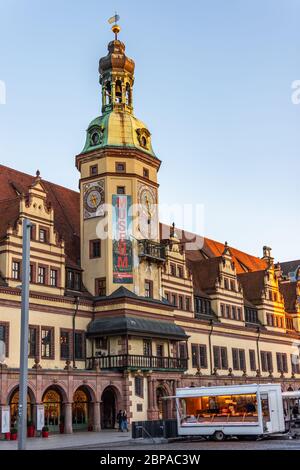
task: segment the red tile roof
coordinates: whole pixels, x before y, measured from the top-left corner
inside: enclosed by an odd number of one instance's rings
[[[188,261],[188,265],[193,277],[194,293],[199,296],[203,296],[203,292],[214,290],[216,281],[219,275],[219,264],[222,258],[220,257],[213,258],[199,261]]]
[[[80,254],[80,206],[79,193],[47,181],[43,180],[41,182],[47,194],[48,201],[51,202],[54,212],[54,221],[55,229],[58,233],[65,241],[65,248],[68,264],[79,266]],[[15,170],[2,165],[0,167],[0,238],[4,238],[9,224],[13,225],[17,221],[19,213],[19,198],[18,194],[27,193],[29,188],[35,181],[35,177]]]
[[[195,261],[221,256],[224,252],[225,244],[188,232],[176,228],[176,233],[179,239],[186,244],[187,251],[186,253],[188,259]],[[237,273],[242,273],[250,271],[255,271],[262,270],[267,268],[267,263],[258,257],[253,256],[239,250],[230,246],[230,250]],[[164,224],[160,224],[161,239],[167,238],[170,231],[170,227]]]

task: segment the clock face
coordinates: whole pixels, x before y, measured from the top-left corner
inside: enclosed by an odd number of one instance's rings
[[[84,188],[84,197],[83,201],[84,209],[84,219],[96,217],[104,215],[104,211],[103,207],[104,203],[104,181],[100,181],[94,183],[86,184]]]
[[[156,193],[154,188],[145,185],[141,185],[139,189],[138,195],[139,209],[139,228],[141,235],[145,238],[155,238],[157,229],[157,206]]]

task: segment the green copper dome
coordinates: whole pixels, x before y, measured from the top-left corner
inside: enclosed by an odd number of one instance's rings
[[[94,150],[101,149],[106,147],[127,148],[137,149],[147,153],[152,156],[156,157],[151,144],[151,135],[148,129],[143,122],[134,117],[132,114],[125,112],[111,111],[93,120],[88,126],[86,142],[82,153],[86,153]]]

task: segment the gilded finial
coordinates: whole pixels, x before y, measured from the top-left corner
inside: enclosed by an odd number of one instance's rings
[[[114,16],[113,16],[107,21],[110,23],[108,24],[113,24],[111,29],[115,35],[115,40],[119,39],[118,38],[118,33],[120,32],[121,28],[117,23],[120,19],[120,17],[116,12]],[[113,23],[116,23],[114,24]]]

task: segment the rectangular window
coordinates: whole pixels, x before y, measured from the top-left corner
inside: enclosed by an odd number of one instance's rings
[[[145,297],[149,298],[153,298],[153,282],[149,280],[145,280]]]
[[[50,285],[53,287],[57,287],[58,283],[58,270],[54,269],[50,269]]]
[[[117,194],[120,195],[124,195],[126,194],[125,187],[126,186],[117,186]]]
[[[232,306],[232,319],[235,320],[236,320],[236,307],[234,306]]]
[[[171,275],[174,276],[176,276],[176,265],[172,263],[171,262],[170,267]]]
[[[89,251],[90,259],[99,258],[101,257],[101,240],[99,239],[95,239],[97,240],[90,240],[89,248],[91,249]]]
[[[98,296],[106,296],[106,278],[99,278],[95,280],[95,291],[96,289],[95,295]]]
[[[116,162],[115,166],[116,172],[121,173],[127,172],[126,171],[126,164],[123,162]]]
[[[157,357],[163,357],[164,353],[164,349],[163,344],[157,344],[156,347],[156,352]]]
[[[246,366],[245,359],[245,350],[242,349],[232,348],[232,352],[233,368],[235,370],[245,370]]]
[[[39,241],[43,243],[46,243],[47,241],[47,230],[45,229],[40,229],[39,232]]]
[[[13,261],[12,264],[12,278],[15,280],[20,280],[21,274],[21,263],[18,261]]]
[[[207,349],[206,345],[199,345],[199,348],[200,366],[202,369],[206,369],[208,365],[207,362]]]
[[[45,284],[46,282],[46,268],[41,266],[39,266],[38,269],[38,283],[41,284]]]
[[[28,339],[28,356],[32,358],[37,358],[38,356],[38,335],[39,327],[37,326],[29,326]]]
[[[237,308],[237,320],[242,321],[242,312],[241,308]]]
[[[75,359],[78,360],[83,360],[84,358],[84,344],[85,344],[84,340],[85,336],[83,332],[77,332],[75,331],[75,354]]]
[[[195,344],[193,344],[191,345],[192,359],[192,367],[194,368],[198,368],[199,366],[199,346]]]
[[[149,177],[149,169],[145,168],[143,168],[143,177],[148,179]]]
[[[230,318],[230,306],[228,305],[226,305],[226,314],[225,318]]]
[[[251,350],[253,349],[249,350],[250,369],[252,371],[256,371],[256,359],[255,350]]]
[[[71,335],[69,331],[65,330],[61,330],[60,337],[60,358],[63,360],[67,360],[71,359],[71,349],[70,345],[71,341]]]
[[[36,238],[36,225],[31,225],[30,228],[30,238],[31,240],[35,240]]]
[[[178,308],[181,310],[183,310],[183,296],[179,295],[178,298]]]
[[[273,372],[273,368],[272,353],[270,352],[261,351],[261,363],[262,371],[265,372]]]
[[[227,352],[227,348],[225,347],[214,346],[213,349],[214,363],[214,367],[218,369],[222,369],[224,370],[228,369],[228,363]]]
[[[171,294],[171,301],[172,305],[176,306],[176,294]]]
[[[0,325],[0,341],[3,341],[5,345],[5,357],[8,357],[9,339],[9,323],[1,322]]]
[[[227,291],[229,289],[229,285],[228,280],[226,277],[224,280],[224,287]]]
[[[30,283],[35,282],[34,269],[34,265],[32,264],[30,264],[29,280]]]
[[[141,398],[143,398],[144,395],[143,390],[143,377],[137,376],[135,378],[135,395]]]
[[[277,365],[277,371],[279,372],[283,372],[287,373],[288,372],[287,359],[287,354],[285,353],[278,353],[277,351],[276,355]]]
[[[290,356],[291,360],[291,365],[292,373],[296,374],[300,374],[300,365],[299,356],[295,354],[291,354]]]
[[[185,300],[186,311],[190,311],[190,298],[188,297],[186,297]]]
[[[152,356],[152,347],[151,340],[144,340],[143,343],[143,355],[148,357]]]
[[[41,357],[45,359],[54,358],[54,328],[50,327],[42,327],[41,332]]]
[[[187,357],[186,344],[184,343],[179,343],[179,358],[184,359]]]
[[[178,277],[182,279],[184,278],[183,273],[183,268],[182,266],[178,266],[177,268],[178,272]]]
[[[230,286],[232,291],[235,291],[235,283],[232,279],[230,282]]]
[[[98,173],[98,165],[94,165],[90,166],[90,176],[97,175]]]
[[[221,304],[221,316],[224,317],[225,315],[225,305],[223,304]]]

